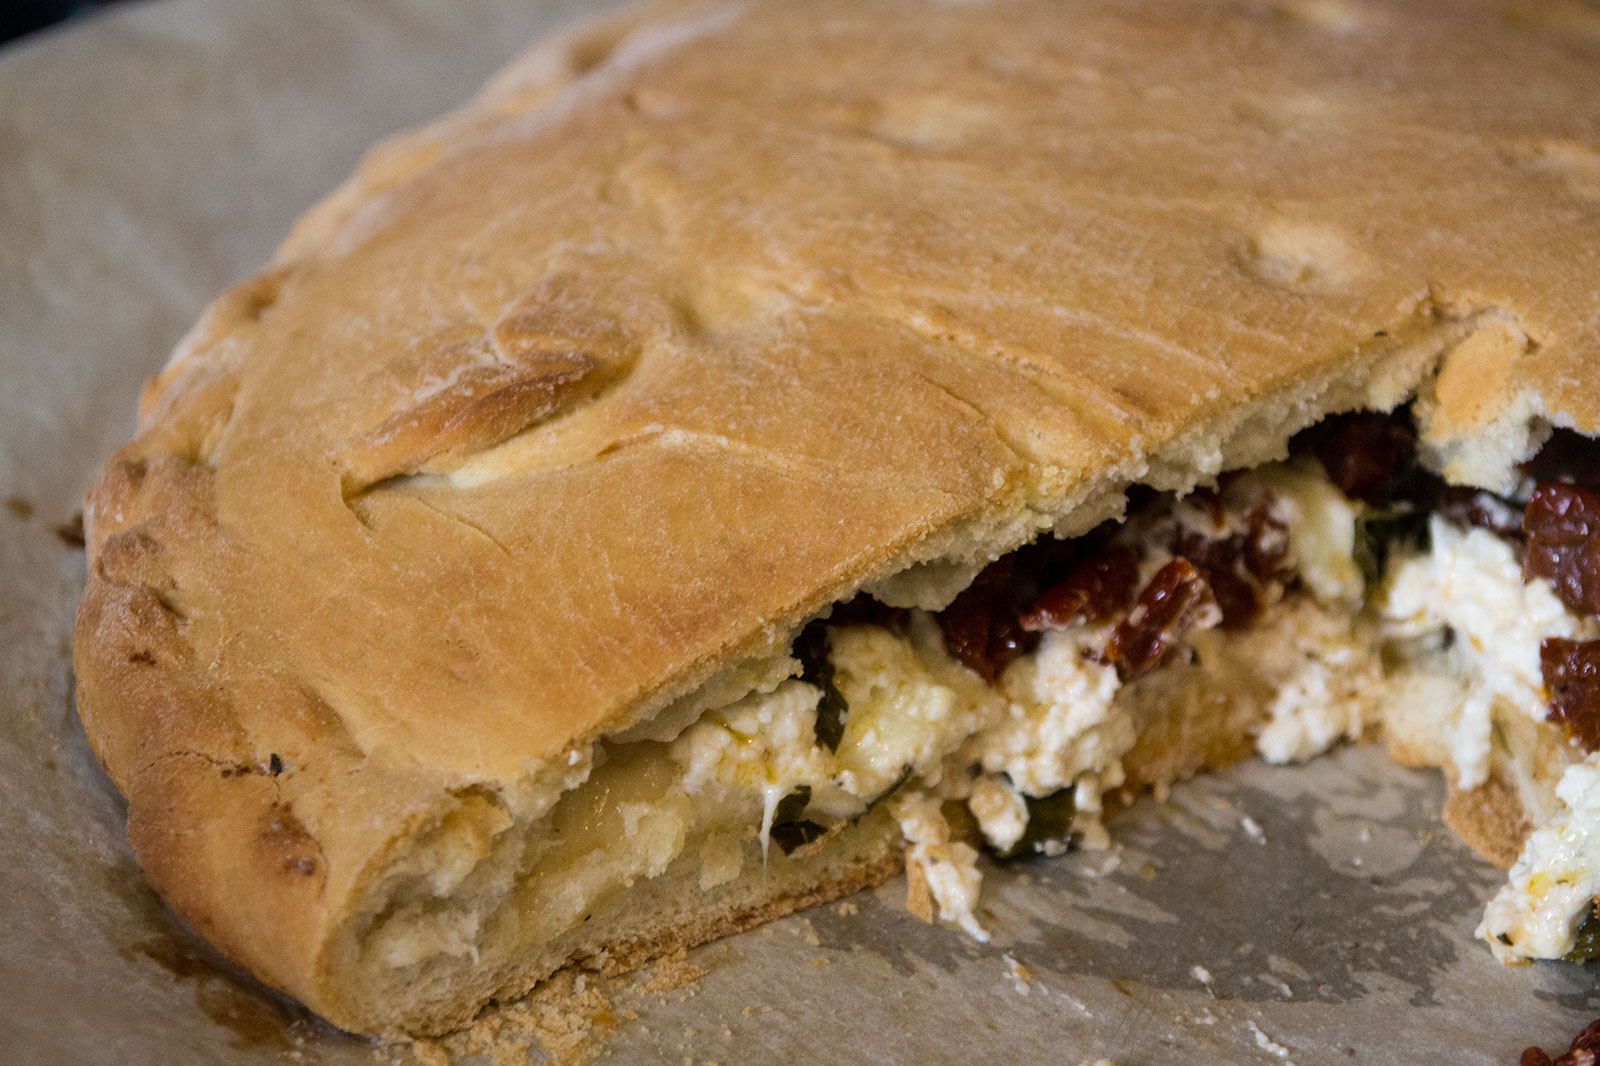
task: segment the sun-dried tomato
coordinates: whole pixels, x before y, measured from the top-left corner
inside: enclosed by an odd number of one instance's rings
[[[1550,699],[1550,717],[1561,724],[1569,737],[1590,752],[1600,750],[1600,641],[1574,641],[1563,638],[1546,638],[1541,642],[1540,655],[1543,682]]]
[[[1209,587],[1220,609],[1223,628],[1233,630],[1244,628],[1255,621],[1263,611],[1266,600],[1264,586],[1246,569],[1243,536],[1237,534],[1226,538],[1209,539],[1194,530],[1181,530],[1173,546],[1174,552],[1192,562]]]
[[[1332,416],[1298,434],[1290,446],[1293,451],[1309,454],[1320,462],[1332,482],[1348,497],[1381,507],[1397,499],[1411,496],[1420,471],[1416,456],[1416,439],[1409,411],[1403,408],[1391,413],[1355,412]]]
[[[1558,598],[1574,610],[1590,614],[1600,614],[1600,494],[1572,485],[1544,482],[1536,488],[1525,511],[1524,518],[1527,546],[1524,562],[1524,574],[1526,578],[1541,577],[1551,580]]]
[[[1568,429],[1557,429],[1536,455],[1521,466],[1522,473],[1536,482],[1563,482],[1600,492],[1600,439],[1584,435]]]
[[[1593,1066],[1600,1057],[1600,1018],[1589,1024],[1572,1042],[1567,1053],[1558,1060],[1556,1066]]]
[[[1252,507],[1246,518],[1244,531],[1213,538],[1191,528],[1181,527],[1172,546],[1174,554],[1190,559],[1210,587],[1222,614],[1221,627],[1231,630],[1243,629],[1258,620],[1266,605],[1268,582],[1282,571],[1288,545],[1287,526],[1273,514],[1267,502]],[[1221,525],[1222,519],[1214,517],[1214,524]]]
[[[1019,619],[1019,590],[1028,587],[1026,575],[1018,575],[1015,554],[1004,556],[981,571],[970,585],[938,617],[948,652],[958,660],[992,683],[1012,660],[1038,646],[1038,634],[1023,629]]]
[[[1255,505],[1246,516],[1245,563],[1248,571],[1259,580],[1267,580],[1285,573],[1289,547],[1289,526],[1273,512],[1272,506],[1273,500],[1269,499]]]
[[[1522,510],[1514,504],[1490,492],[1465,486],[1448,486],[1441,494],[1438,513],[1453,524],[1467,528],[1481,528],[1509,540],[1521,541],[1524,535]]]
[[[1530,1047],[1524,1050],[1519,1058],[1520,1066],[1594,1066],[1600,1059],[1600,1018],[1589,1024],[1572,1042],[1568,1051],[1554,1060],[1539,1047]]]
[[[1129,606],[1136,589],[1138,577],[1137,554],[1127,546],[1114,546],[1081,563],[1063,580],[1046,592],[1019,620],[1023,629],[1031,631],[1065,627],[1081,621],[1105,621]]]
[[[1105,659],[1115,664],[1121,677],[1126,681],[1159,664],[1178,642],[1189,633],[1220,621],[1220,610],[1209,586],[1191,562],[1181,557],[1173,560],[1156,573],[1142,591],[1127,618],[1117,626],[1105,648]]]

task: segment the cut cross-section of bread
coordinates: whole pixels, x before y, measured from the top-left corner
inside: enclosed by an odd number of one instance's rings
[[[982,860],[1102,844],[1107,816],[1142,790],[1250,755],[1298,761],[1345,739],[1382,738],[1398,759],[1442,768],[1453,786],[1445,817],[1484,854],[1515,866],[1481,933],[1508,960],[1600,951],[1600,755],[1600,267],[1600,14],[1578,6],[1409,0],[1364,4],[815,0],[650,7],[539,47],[455,116],[385,145],[294,230],[269,270],[218,300],[144,392],[138,437],[109,461],[88,499],[89,575],[74,648],[80,710],[93,748],[129,802],[128,838],[152,883],[223,952],[348,1029],[439,1033],[566,966],[620,968],[879,881],[909,863],[913,910],[983,937]]]

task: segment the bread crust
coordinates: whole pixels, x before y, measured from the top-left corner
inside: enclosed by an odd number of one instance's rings
[[[232,958],[345,1026],[393,1027],[354,1010],[330,977],[335,936],[383,869],[465,789],[512,790],[536,768],[650,713],[729,663],[781,648],[799,623],[855,588],[926,558],[1001,553],[1051,527],[1070,534],[1102,519],[1134,480],[1178,488],[1279,452],[1288,434],[1329,410],[1431,396],[1440,437],[1501,434],[1507,454],[1530,419],[1600,430],[1600,284],[1581,248],[1600,247],[1600,74],[1590,36],[1502,20],[1498,4],[1399,0],[1327,25],[1317,5],[1151,5],[1021,0],[1001,7],[824,0],[814,4],[673,4],[632,13],[539,47],[458,114],[376,149],[353,179],[300,222],[269,269],[220,298],[143,393],[138,437],[109,461],[86,501],[89,575],[75,634],[79,708],[94,751],[129,802],[129,837],[141,865],[177,911]],[[831,882],[839,890],[883,874],[883,865]]]

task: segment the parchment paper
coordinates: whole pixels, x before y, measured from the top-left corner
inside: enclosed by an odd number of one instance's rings
[[[130,434],[138,387],[213,294],[261,264],[295,217],[344,176],[372,140],[453,106],[522,45],[597,4],[487,0],[167,0],[114,11],[0,53],[0,935],[0,1061],[19,1063],[350,1063],[417,1056],[339,1034],[219,961],[145,886],[121,841],[122,803],[89,754],[70,702],[69,639],[83,556],[60,535],[101,460]],[[1126,1066],[1178,1063],[1512,1063],[1529,1042],[1555,1048],[1600,1011],[1593,971],[1553,965],[1504,969],[1470,937],[1483,901],[1501,877],[1435,823],[1443,791],[1435,775],[1395,769],[1375,750],[1346,750],[1301,769],[1249,765],[1142,802],[1115,823],[1116,849],[988,871],[984,903],[992,944],[916,922],[902,908],[903,882],[694,951],[684,963],[570,989],[562,1010],[546,999],[493,1015],[473,1034],[419,1049],[422,1056],[508,1062],[603,1057],[616,1062],[1052,1062],[1067,1066],[1105,1055]]]

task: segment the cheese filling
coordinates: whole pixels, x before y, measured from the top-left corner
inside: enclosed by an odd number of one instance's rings
[[[865,623],[829,627],[833,682],[849,709],[842,739],[831,753],[815,739],[820,689],[796,678],[707,714],[672,743],[671,756],[683,769],[683,790],[724,808],[737,793],[761,796],[763,855],[777,798],[805,793],[804,817],[820,826],[857,816],[885,798],[908,843],[908,855],[940,916],[985,939],[975,908],[981,877],[974,848],[952,837],[951,818],[970,819],[989,851],[1009,855],[1022,843],[1040,800],[1071,810],[1067,823],[1023,853],[1057,854],[1071,846],[1105,847],[1101,797],[1126,782],[1122,761],[1170,693],[1170,666],[1128,683],[1101,653],[1112,628],[1104,622],[1083,622],[1046,630],[1034,651],[1016,657],[991,684],[952,657],[933,613],[912,607],[895,630]],[[1184,671],[1214,691],[1252,692],[1253,716],[1264,719],[1257,748],[1275,762],[1307,758],[1346,738],[1358,737],[1374,721],[1382,678],[1374,640],[1356,609],[1362,575],[1350,556],[1356,512],[1332,487],[1300,467],[1257,472],[1235,495],[1257,500],[1269,495],[1291,520],[1298,564],[1318,575],[1309,587],[1268,606],[1257,623],[1238,633],[1204,629],[1194,634]],[[1161,548],[1175,524],[1195,519],[1177,508],[1129,525],[1141,544],[1141,575],[1152,574],[1172,558]]]
[[[364,957],[397,973],[442,956],[502,957],[570,935],[636,883],[674,871],[709,892],[750,871],[803,858],[865,820],[899,826],[912,876],[912,909],[987,939],[978,904],[983,874],[977,844],[997,859],[1107,846],[1103,802],[1198,771],[1212,756],[1182,753],[1183,716],[1216,717],[1219,734],[1248,737],[1269,762],[1299,761],[1377,730],[1470,790],[1496,774],[1520,784],[1525,811],[1546,813],[1478,930],[1504,960],[1568,955],[1600,886],[1600,759],[1561,739],[1555,761],[1572,763],[1551,796],[1528,783],[1526,736],[1555,732],[1540,648],[1546,639],[1596,640],[1600,619],[1573,611],[1545,578],[1528,578],[1508,536],[1435,515],[1374,557],[1374,509],[1344,494],[1318,463],[1302,457],[1232,476],[1219,492],[1153,500],[1093,543],[1100,571],[1075,558],[1072,578],[1048,591],[997,655],[950,626],[951,597],[986,580],[971,567],[924,567],[873,587],[904,607],[856,615],[841,607],[805,649],[740,673],[572,759],[559,785],[520,811],[470,796],[416,850],[433,874],[395,872],[362,940]],[[1138,745],[1166,736],[1173,752],[1146,752],[1146,778],[1133,781],[1125,763]]]
[[[768,797],[808,788],[811,812],[823,819],[862,809],[902,782],[890,806],[939,915],[984,939],[975,906],[980,879],[975,850],[951,839],[950,816],[968,818],[991,853],[1011,854],[1027,833],[1032,801],[1071,792],[1070,833],[1037,841],[1039,853],[1105,845],[1101,795],[1124,784],[1123,762],[1150,716],[1140,685],[1161,689],[1161,676],[1127,685],[1103,655],[1107,626],[1085,622],[1045,632],[1036,651],[1017,657],[991,685],[950,657],[932,614],[913,608],[899,633],[868,624],[833,629],[830,650],[850,720],[836,753],[814,743],[815,706],[822,693],[799,679],[701,720],[673,745],[691,793],[712,775],[722,787],[758,781]],[[1463,791],[1488,780],[1500,723],[1513,716],[1543,724],[1550,715],[1539,650],[1545,638],[1600,638],[1600,620],[1571,611],[1543,579],[1525,579],[1515,547],[1500,535],[1431,516],[1425,546],[1400,550],[1377,582],[1364,578],[1357,556],[1362,511],[1311,464],[1291,462],[1245,475],[1273,496],[1275,510],[1288,529],[1297,588],[1243,632],[1201,631],[1189,636],[1190,657],[1233,662],[1232,685],[1262,691],[1255,749],[1272,763],[1307,759],[1376,727],[1423,744]],[[1532,835],[1510,882],[1493,902],[1479,931],[1503,958],[1565,956],[1600,884],[1600,757],[1593,756],[1568,770],[1557,791],[1560,815]],[[752,724],[780,712],[785,725],[759,734]],[[1147,546],[1143,575],[1171,556]],[[1169,514],[1149,525],[1165,533]]]

